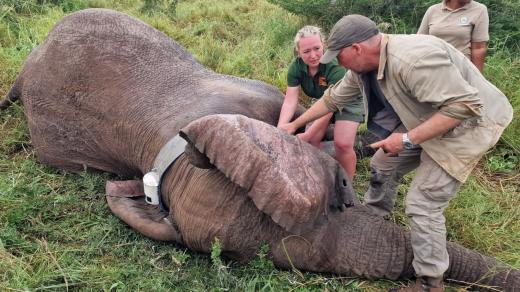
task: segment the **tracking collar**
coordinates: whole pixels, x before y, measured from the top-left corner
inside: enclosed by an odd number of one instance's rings
[[[147,203],[160,206],[161,211],[168,212],[168,208],[164,204],[161,194],[161,185],[163,176],[166,172],[180,156],[180,155],[184,153],[185,147],[188,143],[178,134],[168,141],[161,149],[155,159],[153,168],[143,176],[144,191]]]

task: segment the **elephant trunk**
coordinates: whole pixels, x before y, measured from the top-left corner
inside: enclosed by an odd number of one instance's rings
[[[371,279],[385,278],[390,280],[409,279],[415,276],[412,264],[413,256],[409,232],[392,222],[371,214],[364,206],[355,206],[333,216],[329,217],[330,221],[311,233],[300,236],[288,236],[280,240],[273,250],[273,257],[276,265],[283,268],[295,268],[320,272],[330,272],[341,275]],[[446,281],[469,286],[474,289],[496,291],[514,291],[520,287],[520,270],[509,267],[493,258],[485,256],[475,251],[467,249],[455,243],[448,242],[447,246],[450,259],[450,266],[444,276]]]
[[[318,272],[330,272],[340,275],[373,279],[384,278],[394,280],[401,278],[409,278],[413,276],[413,269],[412,264],[413,255],[410,244],[409,234],[397,225],[380,217],[372,215],[367,208],[360,204],[329,216],[329,221],[316,229],[311,233],[305,234],[300,238],[285,238],[283,243],[273,250],[276,265],[283,267],[293,267]]]
[[[450,265],[445,274],[445,279],[451,281],[458,282],[466,285],[469,284],[475,289],[479,290],[504,291],[517,291],[520,286],[520,270],[515,269],[497,261],[496,259],[483,255],[475,251],[467,249],[455,243],[448,242],[447,246],[450,259]]]

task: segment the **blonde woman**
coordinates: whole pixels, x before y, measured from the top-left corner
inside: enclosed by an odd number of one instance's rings
[[[288,86],[278,122],[278,127],[288,123],[292,120],[298,104],[300,89],[308,96],[314,100],[319,99],[327,88],[342,79],[346,71],[336,60],[326,64],[320,64],[320,59],[324,51],[323,37],[318,27],[312,26],[305,26],[297,32],[294,41],[297,56],[292,62],[289,67],[287,79]],[[364,121],[364,105],[360,103],[355,106],[334,114],[335,125],[334,130],[334,141],[336,153],[336,158],[352,180],[354,176],[356,167],[356,155],[353,148],[356,133],[359,123]],[[298,135],[299,138],[319,148],[320,142],[324,137],[328,125],[333,114],[330,113],[314,122],[304,133]]]

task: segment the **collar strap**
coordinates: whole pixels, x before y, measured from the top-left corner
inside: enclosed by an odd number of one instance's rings
[[[161,194],[161,185],[163,176],[167,171],[180,156],[180,155],[184,153],[185,147],[188,143],[179,135],[177,135],[169,140],[161,149],[155,159],[153,169],[144,175],[143,178],[144,191],[147,203],[154,205],[159,205],[162,211],[168,212],[168,207],[164,205]]]

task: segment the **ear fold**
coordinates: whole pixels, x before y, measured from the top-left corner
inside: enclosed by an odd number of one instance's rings
[[[209,158],[202,153],[191,143],[187,143],[184,154],[186,155],[190,163],[196,167],[204,169],[210,169],[215,167],[213,166],[209,160]],[[188,140],[183,133],[180,133],[180,136],[186,140]]]

